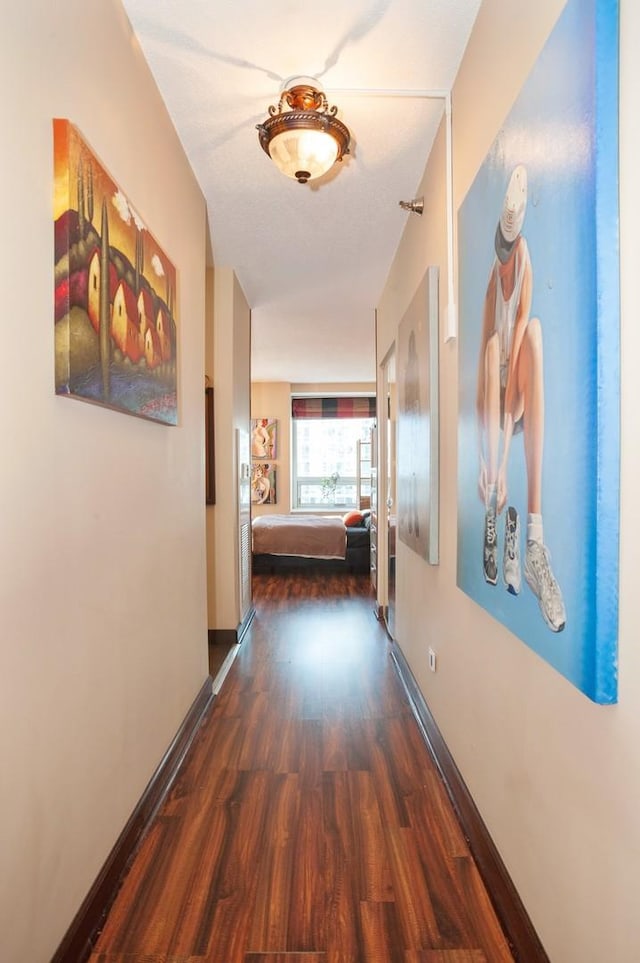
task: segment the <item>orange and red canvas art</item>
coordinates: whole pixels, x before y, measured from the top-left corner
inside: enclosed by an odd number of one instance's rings
[[[177,333],[175,307],[177,271],[120,188],[116,184],[73,124],[61,118],[54,121],[55,320],[55,392],[169,425],[177,425]]]

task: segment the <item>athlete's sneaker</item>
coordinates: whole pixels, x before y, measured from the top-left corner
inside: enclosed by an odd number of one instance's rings
[[[518,595],[521,587],[520,538],[520,526],[518,514],[514,507],[509,507],[506,514],[504,550],[503,557],[503,578],[508,591],[514,595]]]
[[[526,547],[524,569],[525,577],[531,589],[538,598],[541,612],[549,628],[556,633],[562,631],[566,622],[566,613],[561,591],[550,567],[550,555],[547,548],[540,542],[529,540]]]
[[[484,549],[483,560],[484,577],[487,582],[493,585],[497,584],[497,549],[496,526],[496,518],[495,509],[491,507],[486,510],[485,517]]]

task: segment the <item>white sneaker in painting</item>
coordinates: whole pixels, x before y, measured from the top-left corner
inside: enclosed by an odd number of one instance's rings
[[[529,540],[526,547],[524,569],[525,577],[531,589],[538,598],[541,612],[546,623],[552,631],[559,632],[564,629],[566,622],[566,615],[564,603],[561,591],[551,569],[548,549],[540,542]]]
[[[496,526],[496,518],[495,509],[490,507],[486,510],[485,519],[483,564],[484,578],[489,584],[496,585],[497,581],[497,549]]]
[[[518,513],[514,507],[509,507],[506,514],[504,550],[503,557],[503,578],[508,591],[514,595],[519,595],[521,584],[520,539],[520,527]]]

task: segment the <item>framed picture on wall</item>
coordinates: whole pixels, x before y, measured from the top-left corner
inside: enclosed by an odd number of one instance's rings
[[[176,318],[176,269],[118,184],[112,178],[74,125],[62,118],[54,121],[54,162],[55,392],[168,425],[178,424],[176,376],[177,331]]]
[[[460,206],[458,227],[460,296],[458,472],[458,586],[591,699],[604,705],[617,700],[620,329],[618,239],[618,4],[601,0],[569,0]]]
[[[439,457],[438,312],[438,268],[429,266],[399,326],[397,368],[398,396],[398,471],[397,514],[398,536],[401,541],[431,564],[438,564]]]
[[[251,420],[251,453],[252,459],[272,460],[277,458],[277,420],[268,418],[259,418]]]
[[[206,505],[215,505],[215,455],[214,432],[214,388],[206,385],[205,390],[205,483]]]
[[[251,476],[251,502],[255,505],[275,504],[277,499],[276,480],[276,467],[271,463],[253,461],[252,465]]]

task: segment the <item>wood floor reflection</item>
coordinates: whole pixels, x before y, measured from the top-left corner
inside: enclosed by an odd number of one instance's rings
[[[505,963],[513,960],[441,781],[414,720],[389,654],[390,641],[375,617],[366,576],[300,574],[254,576],[255,617],[179,777],[131,867],[92,954],[91,963]]]

